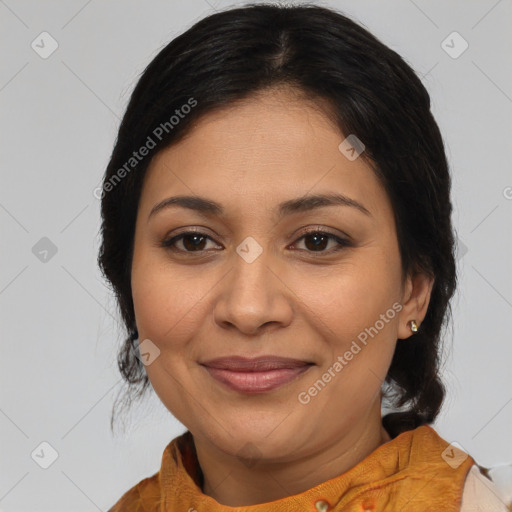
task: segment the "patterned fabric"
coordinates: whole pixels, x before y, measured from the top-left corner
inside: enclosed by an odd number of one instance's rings
[[[427,425],[423,425],[413,430],[406,431],[379,447],[347,472],[301,493],[270,502],[248,506],[231,507],[223,505],[201,491],[202,475],[198,462],[191,433],[187,431],[170,442],[164,451],[160,470],[152,476],[144,479],[124,494],[109,512],[368,512],[459,512],[465,479],[471,467],[475,462],[473,458],[441,438],[433,428]]]

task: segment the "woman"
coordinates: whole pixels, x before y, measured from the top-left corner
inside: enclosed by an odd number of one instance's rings
[[[439,129],[431,114],[429,95],[411,68],[396,54],[359,25],[335,11],[315,6],[286,7],[258,4],[210,15],[168,44],[148,66],[132,94],[103,183],[101,269],[114,288],[128,335],[118,359],[123,378],[141,394],[151,385],[165,406],[188,430],[165,447],[160,471],[125,492],[111,511],[354,511],[468,511],[485,504],[485,510],[507,510],[470,455],[441,438],[430,425],[440,411],[445,392],[439,373],[442,334],[456,282],[448,166]],[[382,417],[381,410],[386,403],[394,411]]]

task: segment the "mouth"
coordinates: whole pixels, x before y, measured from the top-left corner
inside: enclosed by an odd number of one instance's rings
[[[296,359],[273,356],[263,356],[256,358],[248,358],[237,356],[231,356],[211,360],[200,363],[208,372],[211,377],[228,388],[243,393],[262,393],[270,391],[282,386],[296,379],[312,367],[315,363]]]

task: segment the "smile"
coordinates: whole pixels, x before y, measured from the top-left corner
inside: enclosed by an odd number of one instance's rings
[[[261,393],[270,391],[280,387],[294,380],[307,371],[312,365],[308,364],[292,368],[283,368],[271,370],[257,371],[237,370],[239,371],[204,366],[212,378],[233,390],[243,393]]]
[[[297,359],[275,355],[262,355],[258,357],[249,358],[237,355],[231,355],[205,361],[200,363],[208,372],[211,377],[230,389],[243,393],[261,393],[271,391],[292,381],[306,372],[315,363],[305,360]]]

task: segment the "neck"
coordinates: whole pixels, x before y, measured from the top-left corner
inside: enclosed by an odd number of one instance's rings
[[[203,493],[211,497],[222,505],[234,507],[255,505],[280,499],[300,493],[340,475],[351,469],[381,445],[392,440],[382,425],[379,399],[378,408],[374,406],[367,416],[362,418],[343,435],[318,451],[298,459],[267,462],[260,459],[256,465],[244,465],[237,457],[225,453],[203,439],[195,439],[196,452],[204,477]]]

